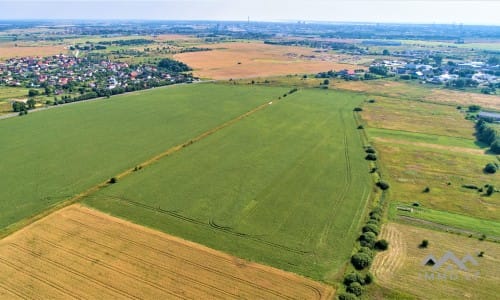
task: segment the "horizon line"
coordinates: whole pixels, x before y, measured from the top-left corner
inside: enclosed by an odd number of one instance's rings
[[[500,27],[500,23],[475,23],[453,22],[415,22],[393,21],[382,21],[384,22],[376,21],[338,21],[295,19],[261,20],[257,19],[253,20],[250,19],[250,23],[293,23],[304,22],[308,24],[365,24],[369,25],[371,24],[375,25],[379,24],[406,25],[452,25],[456,26],[460,25],[467,26],[487,26]],[[0,22],[10,21],[11,22],[18,22],[27,21],[34,22],[38,21],[47,22],[66,22],[70,21],[75,22],[121,22],[125,21],[138,22],[236,22],[249,23],[248,19],[221,20],[213,19],[158,19],[122,18],[100,19],[84,18],[80,19],[76,18],[51,18],[29,19],[0,19]]]

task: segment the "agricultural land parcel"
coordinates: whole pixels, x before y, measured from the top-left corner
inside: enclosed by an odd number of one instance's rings
[[[110,99],[63,107],[21,118],[2,120],[1,137],[9,142],[1,145],[2,156],[18,158],[22,165],[11,159],[2,164],[2,174],[12,174],[2,180],[2,199],[10,199],[2,204],[2,227],[6,233],[16,228],[19,222],[143,162],[173,146],[183,143],[264,103],[267,108],[233,124],[167,158],[124,179],[88,199],[87,203],[116,215],[249,259],[262,262],[314,278],[331,281],[350,255],[365,206],[372,188],[360,138],[351,110],[365,99],[352,93],[312,90],[303,90],[278,100],[286,90],[279,88],[202,84],[158,89],[115,97]],[[18,132],[22,138],[12,136],[10,132]],[[64,147],[58,146],[63,141]]]
[[[350,255],[369,195],[372,189],[367,164],[364,160],[362,143],[353,117],[352,109],[364,99],[349,93],[314,90],[301,90],[272,104],[266,109],[254,114],[119,182],[89,197],[85,203],[106,212],[227,252],[321,280],[331,281]]]
[[[466,221],[460,216],[467,216],[491,221],[498,226],[499,219],[498,200],[500,195],[496,193],[489,197],[484,196],[476,190],[465,189],[462,185],[475,185],[482,187],[486,184],[494,184],[499,182],[498,174],[489,175],[482,172],[486,163],[498,161],[496,157],[487,153],[485,147],[475,141],[473,122],[464,119],[464,114],[452,106],[376,96],[376,102],[366,104],[362,115],[368,126],[367,132],[371,141],[379,152],[383,172],[389,179],[392,185],[389,195],[390,201],[410,205],[416,202],[431,210],[435,210],[434,215],[440,211],[455,214],[456,218],[451,217],[444,218],[438,223],[446,225],[446,220],[463,220],[463,223],[452,222],[453,227],[484,234],[482,226],[475,226],[480,223]],[[423,216],[427,220],[436,222],[436,218],[428,214],[409,214],[415,217]],[[430,187],[430,192],[423,192],[426,187]]]
[[[31,225],[0,241],[0,295],[1,299],[26,298],[65,299],[70,298],[132,298],[137,299],[148,298],[163,299],[167,298],[200,299],[214,298],[221,299],[250,298],[273,299],[295,298],[312,299],[330,299],[333,292],[332,288],[295,275],[233,257],[193,243],[126,222],[78,205],[74,205],[63,209]]]
[[[418,84],[401,81],[380,80],[360,81],[347,81],[339,80],[331,83],[334,87],[351,91],[356,91],[361,92],[375,96],[389,97],[399,99],[413,100],[423,102],[447,104],[451,106],[456,105],[468,106],[469,105],[479,105],[484,108],[496,110],[500,110],[500,97],[495,95],[488,95],[462,91],[456,91],[427,85],[423,86]]]
[[[235,43],[227,43],[199,45],[197,47],[212,48],[213,51],[198,52],[192,53],[183,53],[174,55],[175,59],[182,61],[192,67],[195,75],[203,78],[222,79],[230,79],[260,77],[293,74],[315,73],[333,69],[335,70],[348,69],[363,69],[364,67],[356,64],[342,63],[343,55],[331,53],[315,53],[312,48],[294,47],[285,46],[269,45],[259,42]]]
[[[388,251],[378,254],[375,259],[371,269],[377,279],[377,283],[385,288],[394,289],[402,293],[414,295],[406,298],[431,299],[496,299],[499,291],[497,283],[500,279],[500,248],[497,243],[488,242],[462,236],[394,223],[389,223],[382,228],[381,237],[390,241],[391,245]],[[458,270],[457,266],[451,263],[445,264],[438,272],[454,276],[446,279],[439,279],[435,273],[434,281],[425,277],[425,273],[433,273],[432,267],[421,264],[430,253],[439,260],[448,250],[460,259],[469,254],[477,261],[477,267],[470,263],[466,263],[467,271]],[[419,248],[422,239],[426,239],[430,242],[428,248]],[[386,295],[383,299],[401,299],[400,295],[391,298]],[[482,258],[477,256],[482,250],[484,254]]]
[[[496,109],[500,102],[499,97],[464,93],[464,97],[454,98],[457,92],[431,89],[429,95],[422,94],[422,87],[394,82],[380,82],[365,83],[338,83],[345,88],[360,87],[360,91],[375,99],[375,103],[366,103],[362,114],[369,139],[379,153],[381,171],[391,184],[388,196],[389,219],[419,227],[412,227],[402,224],[388,223],[380,236],[390,242],[389,251],[378,255],[373,263],[372,270],[380,287],[371,288],[370,296],[379,299],[410,299],[414,297],[428,299],[453,299],[460,298],[483,299],[494,299],[497,291],[491,288],[498,279],[498,261],[499,247],[497,243],[479,241],[477,237],[493,240],[500,240],[498,207],[499,193],[487,197],[475,190],[466,189],[461,186],[471,184],[482,187],[486,184],[499,184],[498,174],[488,175],[483,172],[485,163],[498,161],[496,156],[487,153],[487,148],[475,139],[474,123],[465,119],[464,112],[455,108],[455,104],[464,106],[479,103],[466,96],[479,97],[485,101],[479,105]],[[438,282],[424,280],[421,276],[426,267],[420,265],[422,259],[431,252],[438,257],[450,250],[461,258],[468,252],[475,256],[482,250],[488,254],[479,259],[481,276],[473,282],[465,280],[442,280]],[[418,249],[418,243],[427,238],[431,244],[429,250]],[[420,204],[410,212],[402,211],[397,207],[411,207],[415,202]],[[458,235],[421,228],[426,227],[436,230],[459,233]],[[408,87],[407,94],[403,93],[404,86]],[[423,192],[426,187],[430,188],[429,192]]]
[[[119,96],[104,100],[59,107],[40,113],[31,114],[23,118],[15,118],[0,120],[0,156],[6,158],[0,164],[1,183],[0,194],[0,226],[2,233],[15,228],[7,228],[87,189],[168,149],[238,116],[262,104],[273,100],[287,90],[277,88],[257,88],[199,84],[199,85],[162,88]]]

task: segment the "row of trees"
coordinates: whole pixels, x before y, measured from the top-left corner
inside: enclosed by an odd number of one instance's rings
[[[12,103],[12,108],[14,112],[19,112],[20,115],[24,115],[27,114],[27,111],[35,108],[35,104],[36,104],[35,100],[30,98],[26,103],[16,101]]]
[[[500,154],[500,133],[486,122],[483,120],[478,120],[476,124],[476,136],[479,141],[484,143],[490,146],[490,151],[496,154]]]
[[[92,91],[84,93],[79,96],[74,96],[64,95],[59,99],[55,96],[53,104],[55,105],[62,104],[87,100],[95,98],[104,97],[109,97],[113,95],[124,94],[122,93],[137,91],[157,87],[169,85],[174,84],[173,82],[166,80],[154,82],[150,82],[147,84],[132,84],[125,87],[118,87],[114,89],[102,89],[94,88]]]
[[[389,244],[385,239],[377,240],[377,236],[379,235],[383,210],[379,207],[377,207],[370,212],[368,221],[362,229],[362,233],[358,240],[360,246],[358,252],[351,257],[351,263],[356,270],[345,275],[343,282],[346,292],[339,294],[338,298],[342,300],[356,299],[363,294],[365,287],[373,282],[373,275],[368,271],[362,271],[369,268],[376,253],[376,251],[383,251],[388,249]]]

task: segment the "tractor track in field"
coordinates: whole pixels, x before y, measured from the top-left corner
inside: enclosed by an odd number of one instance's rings
[[[114,234],[102,229],[94,227],[73,219],[66,219],[70,222],[72,222],[84,227],[88,228],[89,230],[97,232],[111,238],[115,239],[119,239],[127,243],[133,244],[142,247],[146,248],[160,254],[183,262],[187,264],[224,277],[230,278],[238,282],[246,284],[258,289],[263,289],[270,293],[282,298],[290,298],[274,290],[267,288],[250,281],[237,277],[207,266],[202,265],[182,257],[166,251],[151,246],[147,244],[136,241],[123,236]],[[318,300],[322,298],[322,292],[317,288],[311,285],[305,284],[303,285],[307,287],[313,291],[318,296]],[[230,263],[234,262],[232,260],[223,258],[210,253],[206,253],[218,259]],[[79,213],[97,218],[102,218],[98,216],[79,211]]]
[[[112,271],[122,275],[123,276],[140,282],[175,297],[186,299],[189,299],[169,290],[158,284],[146,279],[137,276],[119,268],[103,262],[96,258],[81,253],[72,249],[58,245],[52,241],[40,237],[39,240],[52,247],[66,253],[81,259],[95,264]],[[54,262],[66,270],[67,267],[50,259],[45,259],[28,249],[21,249],[21,250],[41,260],[45,260],[49,262]],[[207,291],[197,288],[196,284],[203,285],[207,285],[199,281],[186,277],[187,281],[194,283],[193,287],[200,291],[207,293]],[[81,275],[78,275],[94,283],[95,279],[94,279],[82,273],[75,271]],[[102,287],[114,289],[113,287],[103,283]],[[236,298],[237,297],[222,290],[218,290],[221,292]],[[169,271],[173,275],[184,277],[183,275]],[[155,265],[154,268],[162,268],[162,267]],[[22,247],[14,244],[15,247],[24,248]],[[208,287],[216,289],[213,285]],[[119,259],[117,260],[124,261],[123,259]],[[217,295],[210,295],[213,297]],[[135,298],[137,297],[130,295]]]
[[[346,132],[344,131],[343,145],[344,149],[344,155],[346,164],[346,168],[345,173],[346,171],[345,183],[344,187],[338,196],[335,201],[333,201],[332,205],[329,209],[332,213],[332,214],[328,221],[325,225],[321,235],[320,242],[325,243],[327,239],[333,225],[333,222],[337,214],[338,210],[338,206],[344,201],[346,196],[350,189],[352,182],[352,168],[349,153],[349,146]],[[345,121],[342,113],[339,113],[339,117],[342,123],[343,128],[346,128]]]
[[[106,198],[124,202],[134,206],[140,207],[146,209],[164,214],[173,217],[177,219],[204,227],[221,232],[245,239],[252,240],[259,243],[289,252],[295,253],[301,255],[305,255],[313,252],[299,249],[292,248],[284,245],[268,241],[252,235],[235,231],[228,227],[221,226],[216,224],[212,219],[206,222],[184,216],[180,214],[176,211],[171,211],[167,210],[157,207],[152,206],[139,202],[115,196],[105,196]]]
[[[121,255],[117,259],[124,262],[130,262],[120,257],[125,256],[135,261],[140,263],[145,264],[156,269],[160,269],[170,275],[172,276],[168,277],[174,280],[178,277],[181,277],[185,280],[190,282],[216,291],[227,296],[237,299],[238,295],[229,292],[221,289],[217,287],[203,282],[191,277],[185,275],[180,273],[175,272],[169,269],[154,263],[132,255],[128,254],[123,251],[118,250],[114,248],[101,243],[99,243],[91,239],[79,236],[78,238],[83,239],[100,247],[109,249],[118,253]],[[95,261],[96,259],[90,257],[84,258],[84,255],[79,252],[78,251],[56,245],[54,241],[50,241],[46,239],[40,238],[40,240],[54,247],[63,251],[71,251],[73,255],[77,255],[80,257],[88,261]],[[71,237],[72,235],[68,232],[56,227],[56,229],[63,233],[65,236]],[[205,292],[207,291],[198,289],[200,291]],[[98,262],[97,264],[102,264],[102,262]]]
[[[162,159],[175,153],[207,137],[212,135],[221,130],[232,125],[245,118],[270,106],[270,102],[274,103],[280,101],[277,97],[260,105],[226,122],[200,134],[197,136],[183,143],[173,146],[162,152],[139,164],[112,177],[117,179],[121,179],[155,163]],[[111,183],[107,180],[91,187],[84,191],[56,204],[52,207],[38,214],[13,224],[1,231],[0,232],[0,238],[3,238],[51,214],[52,213],[70,205],[76,203],[106,187]]]
[[[2,289],[9,292],[10,293],[22,299],[35,299],[27,295],[20,291],[16,290],[4,285],[1,281],[0,283],[0,289]]]
[[[0,258],[0,263],[5,265],[17,271],[18,272],[23,274],[30,278],[32,278],[44,284],[53,288],[63,294],[73,299],[82,299],[56,283],[36,275],[31,272],[28,272],[25,268],[15,264],[1,257]]]
[[[108,289],[129,299],[140,299],[140,298],[107,284],[100,281],[65,265],[51,259],[47,258],[43,258],[40,254],[16,244],[12,243],[13,244],[9,244],[10,247],[27,254],[37,259],[57,268],[58,269],[63,270],[76,276],[93,283],[106,289]]]

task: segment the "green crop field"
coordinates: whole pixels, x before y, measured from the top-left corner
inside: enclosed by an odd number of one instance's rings
[[[183,149],[144,169],[138,171],[88,197],[86,204],[114,215],[234,254],[240,257],[257,261],[325,281],[334,281],[342,272],[342,266],[350,257],[358,232],[363,213],[372,189],[372,184],[361,141],[353,115],[353,108],[363,101],[363,97],[351,93],[314,90],[302,90],[273,103],[266,108]]]
[[[41,212],[60,202],[81,192],[176,145],[184,142],[210,129],[218,126],[262,104],[276,99],[287,90],[280,88],[255,88],[249,87],[199,84],[190,86],[179,86],[157,89],[113,97],[109,99],[64,106],[15,118],[0,120],[0,175],[0,234],[14,230],[17,223]]]

